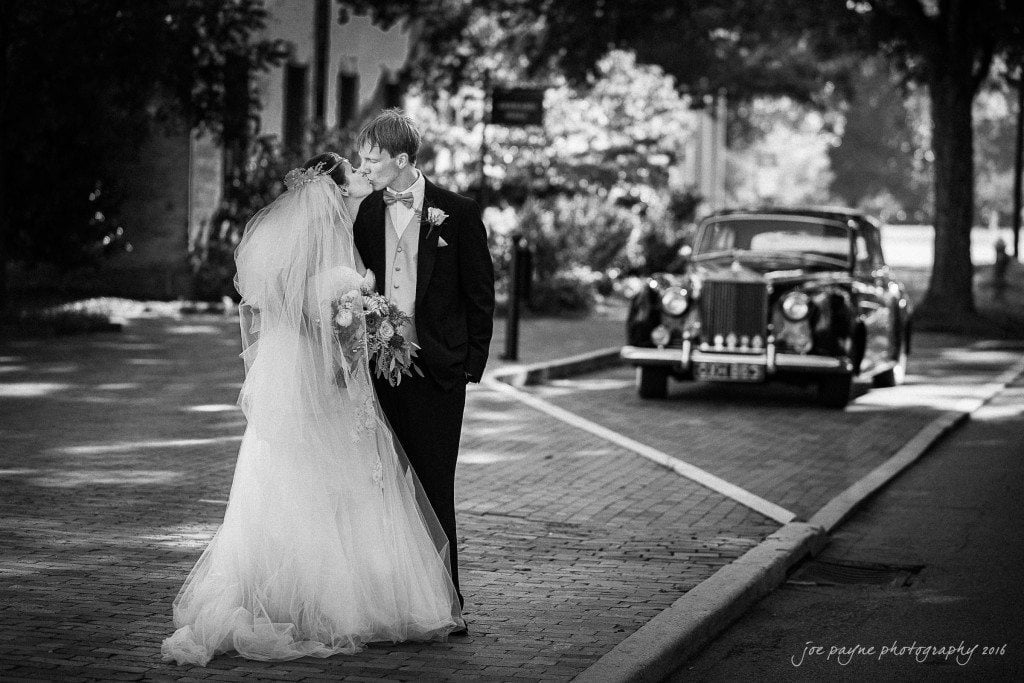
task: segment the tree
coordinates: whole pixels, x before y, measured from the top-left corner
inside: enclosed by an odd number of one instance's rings
[[[799,105],[787,97],[775,98],[755,98],[738,109],[751,133],[731,146],[728,157],[727,194],[732,205],[755,206],[767,204],[800,205],[829,203],[829,184],[833,176],[829,166],[829,153],[838,136],[832,130],[835,126],[816,109],[806,105]]]
[[[815,4],[791,0],[535,0],[340,0],[343,22],[349,12],[366,14],[385,28],[404,20],[412,27],[415,39],[406,75],[429,90],[450,87],[464,81],[481,83],[483,68],[504,69],[534,78],[560,72],[575,82],[585,82],[600,59],[615,48],[635,51],[640,62],[659,65],[675,78],[681,90],[696,97],[724,92],[735,102],[759,95],[786,96],[803,103],[815,98],[829,78],[842,87],[844,65],[837,34],[849,29],[845,25],[830,27],[827,35],[812,19],[820,10]],[[490,17],[489,25],[479,22],[481,16]]]
[[[866,0],[842,4],[860,19],[861,41],[870,49],[881,49],[908,80],[928,85],[934,160],[934,193],[935,251],[933,268],[926,297],[918,307],[918,315],[931,320],[958,320],[975,315],[973,292],[973,268],[970,257],[970,235],[974,217],[974,145],[972,107],[980,87],[988,77],[995,57],[1005,55],[1017,46],[1024,28],[1024,3],[1014,0]]]
[[[247,129],[254,96],[244,81],[240,89],[237,73],[248,74],[281,59],[280,45],[258,39],[267,17],[260,0],[155,0],[150,2],[70,0],[52,3],[6,0],[2,5],[3,76],[2,99],[4,202],[0,226],[0,260],[53,264],[65,268],[91,261],[115,246],[131,227],[128,217],[117,217],[121,185],[137,147],[159,127],[178,128],[205,127],[230,138]]]
[[[491,126],[488,135],[488,176],[491,183],[499,181],[500,188],[492,185],[490,196],[518,201],[525,195],[599,193],[605,196],[652,188],[667,189],[671,169],[679,163],[698,122],[688,99],[677,92],[673,80],[658,67],[638,64],[632,52],[612,51],[598,62],[592,79],[585,85],[570,87],[562,77],[547,85],[544,129]],[[430,95],[413,86],[408,107],[424,129],[426,142],[421,157],[423,164],[447,184],[466,191],[479,182],[478,166],[482,116],[485,108],[482,89],[463,85],[455,94],[442,90]],[[435,148],[434,141],[441,141],[441,148]]]
[[[608,0],[338,0],[387,24],[407,17],[417,29],[419,50],[410,69],[427,83],[442,82],[472,64],[480,43],[464,33],[473,11],[497,12],[507,26],[520,27],[535,22],[540,29],[532,40],[518,38],[516,43],[526,51],[518,53],[533,69],[546,69],[555,63],[571,77],[581,79],[610,47],[635,48],[639,60],[663,65],[684,91],[697,95],[725,90],[733,103],[761,95],[786,96],[798,102],[821,103],[830,86],[842,95],[848,92],[847,68],[852,51],[886,55],[906,80],[926,85],[930,94],[934,164],[935,258],[929,289],[918,313],[935,318],[974,315],[969,238],[974,213],[972,103],[997,56],[1012,64],[1024,36],[1024,4],[1016,0],[834,0],[828,4],[798,0],[690,0],[635,0],[631,2]]]
[[[842,116],[840,143],[829,150],[830,166],[835,175],[830,190],[851,206],[857,206],[878,216],[885,222],[931,222],[931,165],[930,138],[926,120],[927,98],[921,87],[908,92],[890,66],[879,58],[864,60],[853,79],[851,96],[841,108]]]

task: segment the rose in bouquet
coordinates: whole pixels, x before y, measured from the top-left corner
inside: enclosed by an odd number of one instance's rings
[[[350,370],[356,368],[363,352],[368,352],[376,375],[385,377],[392,386],[399,385],[403,376],[411,376],[413,371],[423,377],[422,371],[413,362],[419,347],[399,333],[403,326],[411,323],[411,318],[383,296],[374,292],[369,293],[352,290],[332,302],[332,327],[348,363]],[[344,385],[344,376],[339,376],[339,384]]]
[[[419,347],[399,333],[404,325],[411,324],[411,317],[403,312],[393,303],[380,294],[374,293],[364,297],[364,309],[367,346],[376,376],[384,376],[393,387],[399,385],[403,376],[412,376],[413,371],[423,377],[422,372],[413,360]]]
[[[360,291],[352,290],[331,302],[331,322],[333,331],[338,341],[346,360],[350,374],[357,367],[366,348],[364,333],[365,327],[363,323],[365,314],[361,300]],[[338,385],[345,386],[344,372],[340,369],[337,376]]]

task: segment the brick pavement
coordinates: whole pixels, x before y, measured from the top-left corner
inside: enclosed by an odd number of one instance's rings
[[[532,393],[554,404],[706,470],[806,518],[891,455],[939,413],[973,392],[1019,357],[1019,350],[967,350],[956,338],[918,334],[905,388],[869,391],[865,383],[854,388],[858,397],[845,412],[816,407],[813,389],[783,385],[736,385],[671,382],[669,399],[661,401],[641,400],[635,393],[632,368],[620,367],[529,389]]]
[[[0,678],[39,680],[565,680],[582,670],[693,586],[764,539],[777,525],[739,505],[617,447],[476,386],[471,390],[458,481],[462,571],[472,636],[450,642],[375,646],[356,656],[268,664],[221,656],[205,668],[168,666],[159,661],[159,641],[171,632],[169,603],[221,518],[244,421],[233,405],[241,379],[235,321],[199,316],[179,321],[159,319],[137,321],[124,334],[6,343],[0,354]],[[633,411],[627,399],[603,408],[612,424],[617,413],[640,416],[644,440],[658,435],[651,426],[666,421],[670,446],[678,425],[698,426],[686,438],[720,426],[725,436],[704,445],[710,457],[765,441],[765,432],[777,434],[807,416],[839,415],[800,409],[798,396],[772,412],[729,396],[712,399],[700,418],[671,400],[657,412]],[[543,320],[524,328],[524,363],[615,344],[622,323],[608,320],[571,323],[586,328],[579,347],[567,349],[565,327]],[[747,461],[766,488],[821,497],[832,484],[803,472],[790,452],[763,448]],[[628,377],[613,374],[546,389],[576,394],[557,398],[582,413],[615,391],[632,395]],[[882,431],[884,411],[865,404],[864,416],[846,418],[849,433],[865,438]],[[787,436],[786,447],[820,450],[830,441],[813,432]],[[740,421],[718,413],[740,409],[748,412]],[[925,369],[942,373],[939,361]]]
[[[356,656],[270,664],[220,656],[206,668],[168,666],[159,661],[160,640],[171,632],[170,604],[185,575],[220,522],[244,422],[233,404],[240,382],[235,322],[212,317],[136,321],[125,334],[8,343],[0,347],[0,573],[0,678],[39,680],[563,680],[572,677],[686,591],[760,541],[776,524],[639,458],[477,387],[470,394],[464,446],[458,477],[463,579],[472,636],[450,642],[375,646]]]

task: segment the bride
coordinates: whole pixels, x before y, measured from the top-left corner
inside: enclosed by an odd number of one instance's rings
[[[215,654],[232,650],[249,659],[279,660],[357,652],[368,642],[437,639],[464,627],[448,564],[447,539],[407,459],[384,418],[372,389],[366,355],[341,346],[332,329],[333,301],[358,299],[361,289],[372,289],[372,273],[365,273],[353,244],[352,225],[360,201],[372,191],[368,181],[337,154],[319,155],[286,176],[287,191],[250,220],[236,254],[245,375],[239,401],[247,419],[223,523],[188,576],[173,604],[174,633],[161,644],[163,660],[205,665]]]

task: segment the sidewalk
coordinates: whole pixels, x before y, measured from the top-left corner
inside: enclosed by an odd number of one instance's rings
[[[516,367],[534,364],[605,349],[622,347],[626,333],[625,308],[609,310],[606,314],[579,319],[547,318],[527,318],[520,321],[518,356],[516,362],[504,359],[506,345],[507,321],[504,317],[495,319],[487,371],[491,373]]]
[[[123,334],[7,344],[0,349],[0,573],[0,678],[42,680],[566,680],[577,675],[689,590],[760,543],[779,525],[728,499],[606,441],[477,386],[471,388],[457,483],[463,582],[471,637],[443,643],[374,646],[358,656],[271,664],[219,656],[207,669],[166,666],[159,661],[159,642],[170,633],[170,602],[221,518],[244,422],[234,403],[241,378],[236,321],[206,315],[181,320],[138,320]],[[531,321],[523,326],[523,361],[530,362],[619,344],[621,321]],[[963,351],[920,368],[944,380],[956,395],[956,382],[1005,366],[1005,354],[981,358]],[[794,491],[782,473],[775,482]],[[743,431],[767,428],[752,421]],[[722,449],[739,446],[724,438]]]
[[[1024,380],[1019,380],[974,415],[972,420],[881,493],[839,529],[822,555],[797,570],[789,582],[765,600],[674,676],[672,680],[734,681],[739,680],[843,680],[1000,681],[1024,679],[1024,637],[1019,626],[1024,606],[1024,539],[1020,533],[1021,501],[1024,496]],[[924,652],[881,655],[894,641],[903,646],[964,648],[948,657]],[[833,646],[848,647],[876,648],[874,654],[828,655]],[[824,646],[824,655],[804,654],[807,641]],[[856,571],[864,562],[881,568]],[[847,567],[845,573],[824,570]]]

